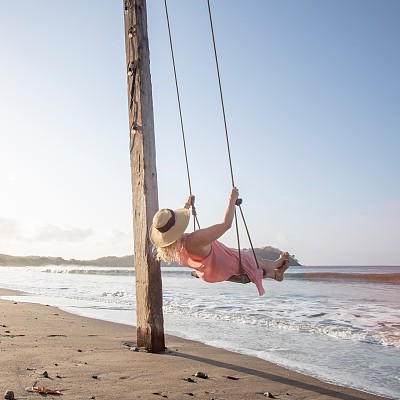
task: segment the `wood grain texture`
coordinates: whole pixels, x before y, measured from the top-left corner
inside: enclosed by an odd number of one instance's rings
[[[145,0],[124,1],[124,15],[128,94],[129,127],[130,135],[130,152],[134,242],[134,262],[136,274],[137,328],[137,346],[146,348],[149,352],[159,352],[165,350],[164,328],[162,306],[162,286],[160,264],[155,258],[149,236],[149,229],[152,223],[152,219],[158,208],[157,176],[152,92],[147,27],[146,4]]]

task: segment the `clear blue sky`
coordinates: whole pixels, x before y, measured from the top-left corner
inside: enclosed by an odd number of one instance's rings
[[[244,200],[243,207],[255,246],[271,245],[290,252],[306,265],[400,264],[400,44],[400,2],[396,0],[320,0],[284,1],[256,0],[211,0],[236,183]],[[108,255],[133,254],[126,78],[122,1],[72,0],[66,2],[47,0],[0,1],[0,253],[18,255],[46,255],[88,259]],[[231,184],[205,0],[169,0],[169,6],[193,187],[202,227],[222,219]],[[148,0],[148,15],[156,136],[160,207],[178,208],[185,202],[188,192],[163,0]],[[228,233],[222,240],[235,247],[235,234]],[[249,246],[242,231],[243,247]]]

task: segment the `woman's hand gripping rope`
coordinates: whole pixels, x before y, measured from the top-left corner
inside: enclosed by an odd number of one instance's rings
[[[197,214],[196,209],[194,204],[195,202],[195,196],[191,194],[192,195],[189,195],[188,199],[184,206],[184,208],[188,209],[192,208],[192,214],[195,219],[196,219]]]

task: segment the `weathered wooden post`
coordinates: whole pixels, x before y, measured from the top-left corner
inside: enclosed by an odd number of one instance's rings
[[[146,348],[149,352],[159,352],[165,350],[165,345],[162,303],[162,286],[160,264],[153,256],[151,243],[149,239],[149,229],[151,225],[153,216],[158,209],[158,200],[155,143],[153,111],[152,94],[147,26],[146,0],[124,0],[124,16],[128,95],[128,103],[130,138],[130,151],[134,238],[134,260],[136,279],[137,337],[137,346]]]

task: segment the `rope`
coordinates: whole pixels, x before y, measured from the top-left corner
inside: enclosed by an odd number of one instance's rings
[[[190,195],[192,195],[192,189],[190,175],[188,157],[186,144],[186,140],[183,121],[181,104],[180,97],[176,68],[175,60],[172,42],[172,38],[170,24],[167,4],[167,0],[164,0],[165,9],[167,24],[170,47],[171,56],[173,67],[175,85],[178,105],[180,120],[181,131],[182,135],[182,139],[184,151],[186,167],[187,176],[189,191]],[[196,230],[196,222],[199,229],[200,225],[197,216],[196,210],[194,204],[192,204],[192,212],[194,219],[194,230]]]
[[[223,97],[219,66],[214,33],[211,11],[210,2],[211,1],[207,0],[209,19],[213,46],[215,63],[216,67],[218,83],[224,126],[227,149],[230,169],[231,178],[232,186],[235,187],[234,179],[232,161],[227,125],[226,116]],[[240,200],[236,204],[239,208],[248,237],[252,250],[255,261],[258,269],[259,267],[258,262],[253,245],[251,239],[250,235],[241,205],[242,199],[237,199]],[[241,253],[239,231],[237,214],[235,208],[235,221],[237,238],[238,246],[240,268],[241,272],[243,272],[241,260]]]
[[[225,134],[227,149],[231,176],[232,186],[235,186],[233,172],[232,160],[231,156],[229,139],[227,125],[225,109],[224,104],[220,74],[219,70],[219,66],[216,47],[215,38],[212,19],[210,4],[209,0],[207,0],[210,25],[214,54],[215,63],[216,67],[218,83],[220,98],[223,117]]]

